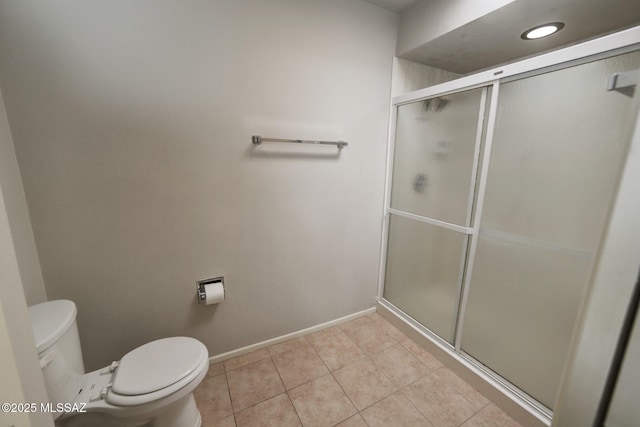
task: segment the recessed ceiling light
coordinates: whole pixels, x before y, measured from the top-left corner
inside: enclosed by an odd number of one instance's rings
[[[555,33],[560,30],[564,27],[564,23],[558,22],[554,22],[541,25],[531,28],[522,33],[521,38],[525,40],[532,40],[542,38],[550,35]]]

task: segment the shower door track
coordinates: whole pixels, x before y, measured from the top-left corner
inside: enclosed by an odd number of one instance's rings
[[[462,350],[456,351],[455,347],[414,319],[392,303],[384,299],[379,299],[378,304],[390,312],[394,315],[409,327],[443,351],[483,380],[513,400],[514,396],[518,402],[527,405],[523,408],[545,425],[550,425],[553,414],[553,412],[534,398],[524,391],[511,383]]]
[[[461,350],[461,335],[478,237],[495,124],[500,84],[605,58],[640,49],[640,25],[623,31],[544,54],[447,82],[397,96],[392,99],[390,111],[382,235],[378,283],[378,303],[456,360],[515,402],[526,411],[544,424],[550,425],[553,413],[550,409]],[[475,214],[470,227],[455,226],[451,227],[449,223],[433,224],[433,220],[391,208],[391,195],[397,112],[399,106],[430,98],[443,96],[467,90],[488,87],[492,90],[483,149],[484,153],[479,176],[479,184],[472,203]],[[463,260],[464,270],[459,298],[453,345],[441,338],[391,303],[384,299],[384,286],[390,218],[391,214],[415,219],[464,233],[469,238],[467,257]],[[480,129],[483,123],[478,123]]]

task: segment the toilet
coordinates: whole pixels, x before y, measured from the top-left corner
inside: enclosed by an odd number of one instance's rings
[[[28,307],[41,367],[50,401],[48,408],[54,417],[56,426],[65,427],[87,426],[100,427],[200,427],[202,418],[196,406],[193,391],[205,377],[208,369],[208,351],[200,341],[187,337],[169,337],[150,342],[127,353],[120,360],[100,369],[85,374],[76,319],[77,310],[74,302],[67,300],[55,300]]]

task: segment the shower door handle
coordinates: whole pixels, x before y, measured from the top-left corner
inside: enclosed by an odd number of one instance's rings
[[[612,91],[614,90],[629,96],[633,96],[632,88],[633,88],[637,85],[640,75],[640,70],[634,70],[625,72],[615,73],[609,77],[607,84],[607,90]]]

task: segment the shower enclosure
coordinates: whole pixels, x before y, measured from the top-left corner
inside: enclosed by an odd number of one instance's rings
[[[634,42],[605,39],[544,56],[543,60],[535,58],[394,98],[381,278],[381,304],[430,337],[436,344],[478,368],[550,420],[581,306],[593,274],[638,115],[638,94],[634,98],[633,73],[640,68],[640,31],[633,29]]]

